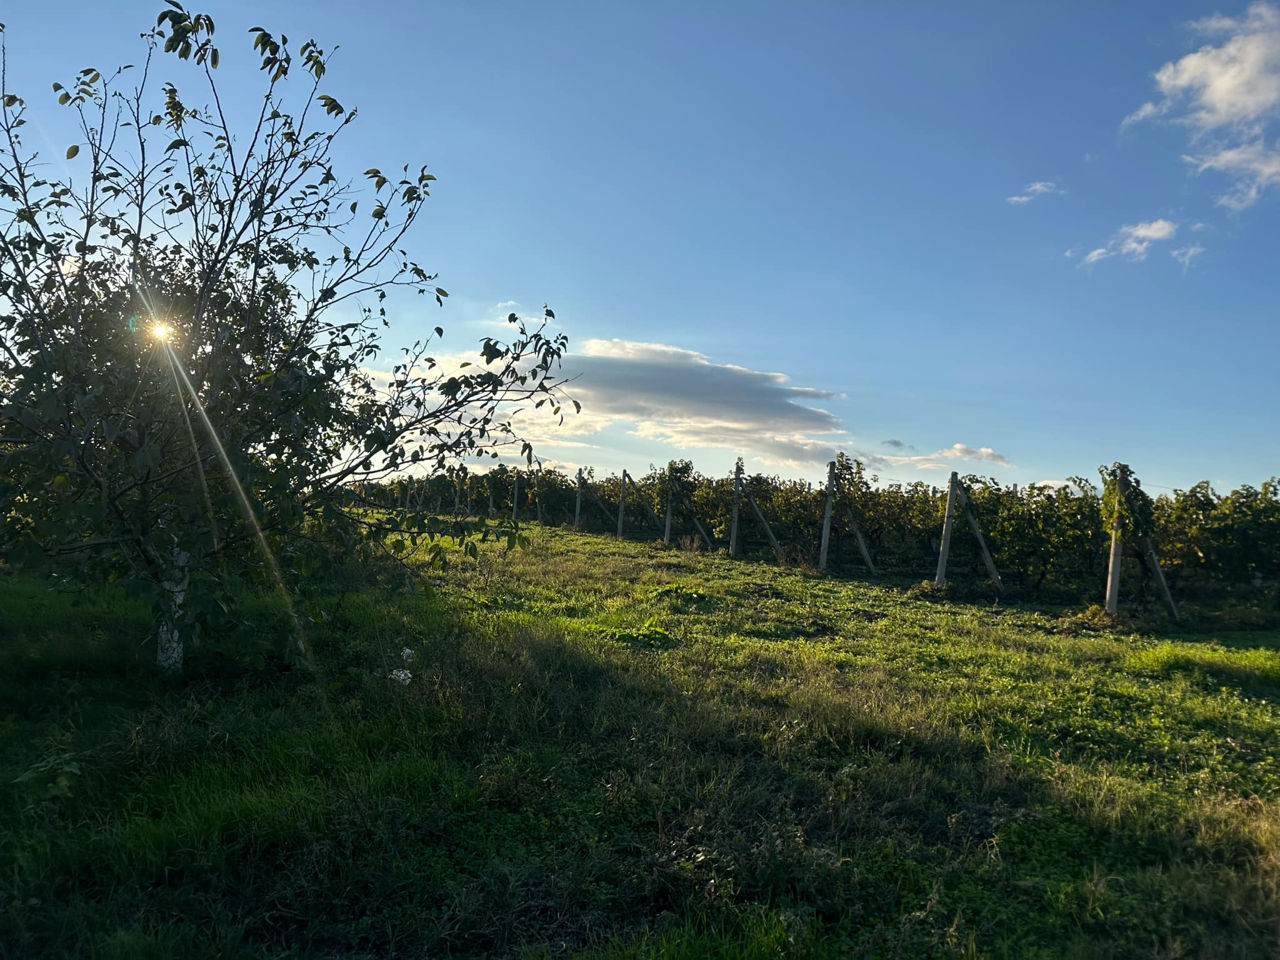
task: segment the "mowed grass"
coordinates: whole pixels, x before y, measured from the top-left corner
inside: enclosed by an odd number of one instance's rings
[[[461,561],[414,593],[333,595],[300,603],[310,655],[286,656],[293,632],[271,599],[246,599],[242,625],[193,651],[184,681],[164,683],[148,667],[149,612],[106,590],[73,595],[23,580],[0,579],[0,951],[9,956],[524,957],[1273,957],[1280,948],[1279,636],[1265,632],[1174,637],[1099,628],[1082,618],[935,600],[914,592],[551,530],[535,531],[530,549]]]

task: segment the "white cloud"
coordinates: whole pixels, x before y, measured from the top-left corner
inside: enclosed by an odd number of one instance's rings
[[[1120,228],[1123,235],[1134,239],[1148,241],[1169,239],[1174,235],[1178,225],[1166,219],[1158,219]]]
[[[952,447],[939,451],[937,455],[950,459],[975,460],[997,463],[1008,466],[1010,462],[1007,457],[996,452],[990,447],[973,448],[961,443],[955,443]]]
[[[549,454],[591,464],[593,451],[617,443],[607,439],[604,431],[621,427],[633,437],[680,450],[718,447],[773,466],[806,469],[826,463],[842,450],[877,470],[903,465],[922,470],[952,470],[956,461],[985,462],[1009,467],[1010,459],[989,447],[957,443],[928,454],[911,455],[916,448],[900,438],[882,442],[898,456],[860,451],[839,417],[819,405],[838,396],[837,392],[793,384],[786,375],[714,361],[699,352],[668,344],[615,339],[587,339],[565,356],[562,372],[568,396],[582,403],[581,413],[574,414],[568,404],[562,424],[546,409],[521,411],[513,421],[521,437],[530,441],[545,465]],[[482,363],[475,354],[437,354],[435,370],[449,376],[459,371],[463,362]],[[384,371],[366,370],[381,390],[390,386],[390,375]],[[515,463],[519,457],[512,447],[500,459]],[[666,458],[662,450],[655,450],[649,457]]]
[[[1253,142],[1220,149],[1215,152],[1197,157],[1185,157],[1188,161],[1196,165],[1198,171],[1217,170],[1231,175],[1235,181],[1235,188],[1218,198],[1219,204],[1239,211],[1255,203],[1267,187],[1280,183],[1280,148],[1267,148],[1261,139]]]
[[[1174,62],[1167,63],[1155,73],[1156,84],[1164,96],[1165,109],[1187,108],[1185,119],[1200,129],[1252,123],[1275,111],[1280,102],[1280,10],[1267,3],[1254,3],[1243,18],[1211,17],[1191,25],[1207,35],[1227,35],[1220,46],[1206,45]]]
[[[1021,194],[1006,197],[1006,202],[1015,205],[1025,205],[1037,197],[1045,195],[1066,193],[1057,183],[1050,181],[1034,181],[1024,186]]]
[[[701,353],[672,345],[618,339],[585,341],[565,362],[565,374],[575,377],[569,392],[584,405],[581,417],[575,417],[575,432],[595,433],[612,424],[624,424],[634,436],[680,448],[725,448],[779,465],[795,466],[822,463],[834,457],[839,445],[849,439],[838,416],[812,404],[837,397],[835,392],[791,384],[787,375],[714,362]]]
[[[1156,116],[1162,115],[1166,110],[1159,107],[1154,103],[1149,101],[1142,104],[1137,110],[1125,117],[1122,121],[1122,128]]]
[[[1191,245],[1171,251],[1171,256],[1182,266],[1184,275],[1190,265],[1192,260],[1204,252],[1205,248],[1200,245]]]
[[[1151,242],[1171,239],[1176,232],[1177,224],[1165,219],[1156,220],[1132,225],[1121,226],[1116,239],[1119,244],[1119,252],[1135,260],[1144,260]]]
[[[950,447],[946,447],[928,454],[909,456],[890,456],[886,455],[862,457],[869,465],[890,466],[912,466],[919,470],[948,469],[948,461],[958,460],[987,462],[1005,466],[1013,466],[1008,457],[988,447],[975,448],[963,443],[955,443]]]
[[[1111,239],[1106,246],[1093,249],[1081,261],[1081,266],[1088,266],[1118,254],[1135,261],[1144,260],[1152,243],[1169,240],[1174,236],[1178,228],[1177,224],[1169,220],[1161,218],[1155,220],[1122,226]]]
[[[1194,153],[1187,158],[1201,174],[1208,169],[1227,174],[1234,182],[1233,189],[1219,198],[1219,204],[1239,210],[1254,204],[1267,188],[1280,182],[1280,149],[1267,146],[1267,129],[1280,115],[1280,9],[1269,3],[1253,3],[1241,18],[1216,15],[1194,22],[1191,26],[1203,35],[1220,39],[1161,67],[1153,76],[1161,98],[1145,103],[1123,121],[1126,126],[1165,116],[1190,128]]]

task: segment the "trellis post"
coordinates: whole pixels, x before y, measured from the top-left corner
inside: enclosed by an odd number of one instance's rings
[[[957,473],[953,471],[950,476],[939,557],[935,580],[935,585],[940,587],[946,584],[946,571],[953,526],[958,477]]]
[[[1127,488],[1126,477],[1128,466],[1120,463],[1117,480],[1115,512],[1112,524],[1112,536],[1109,561],[1105,607],[1108,614],[1114,617],[1118,611],[1118,602],[1123,551],[1121,528],[1122,505]]]
[[[665,520],[664,531],[664,544],[669,546],[671,541],[672,524],[673,516],[673,479],[670,464],[668,464],[667,472],[667,490]]]
[[[827,566],[832,519],[834,506],[836,461],[829,462],[819,559],[819,572],[825,572]]]
[[[740,458],[735,465],[733,488],[733,501],[730,534],[729,553],[730,557],[736,557],[738,553],[739,529],[739,521],[743,466]]]
[[[617,520],[617,539],[623,538],[625,501],[626,497],[627,479],[627,473],[623,469],[620,480],[620,493]]]
[[[542,478],[542,467],[540,463],[537,472],[534,477],[534,494],[536,514],[536,520],[540,525],[543,521],[543,510],[541,498]]]
[[[580,517],[582,497],[583,477],[582,469],[578,468],[576,476],[576,486],[573,528],[577,532],[580,528]]]

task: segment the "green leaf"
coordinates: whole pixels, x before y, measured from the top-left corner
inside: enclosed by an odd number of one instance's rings
[[[70,160],[76,157],[80,148],[78,144],[73,144],[66,149],[66,159]]]

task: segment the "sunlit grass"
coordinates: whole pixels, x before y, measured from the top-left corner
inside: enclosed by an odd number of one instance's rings
[[[700,957],[833,956],[1259,956],[1275,952],[1280,841],[1275,635],[1236,636],[1230,645],[1094,628],[1072,617],[930,600],[897,590],[730,562],[726,558],[536,530],[531,549],[458,560],[426,592],[340,595],[305,605],[316,656],[315,673],[289,665],[281,612],[262,599],[236,634],[205,641],[182,684],[163,685],[147,667],[147,614],[121,597],[93,593],[77,608],[40,585],[0,580],[8,716],[0,726],[0,779],[15,786],[0,803],[0,948],[22,955]]]

